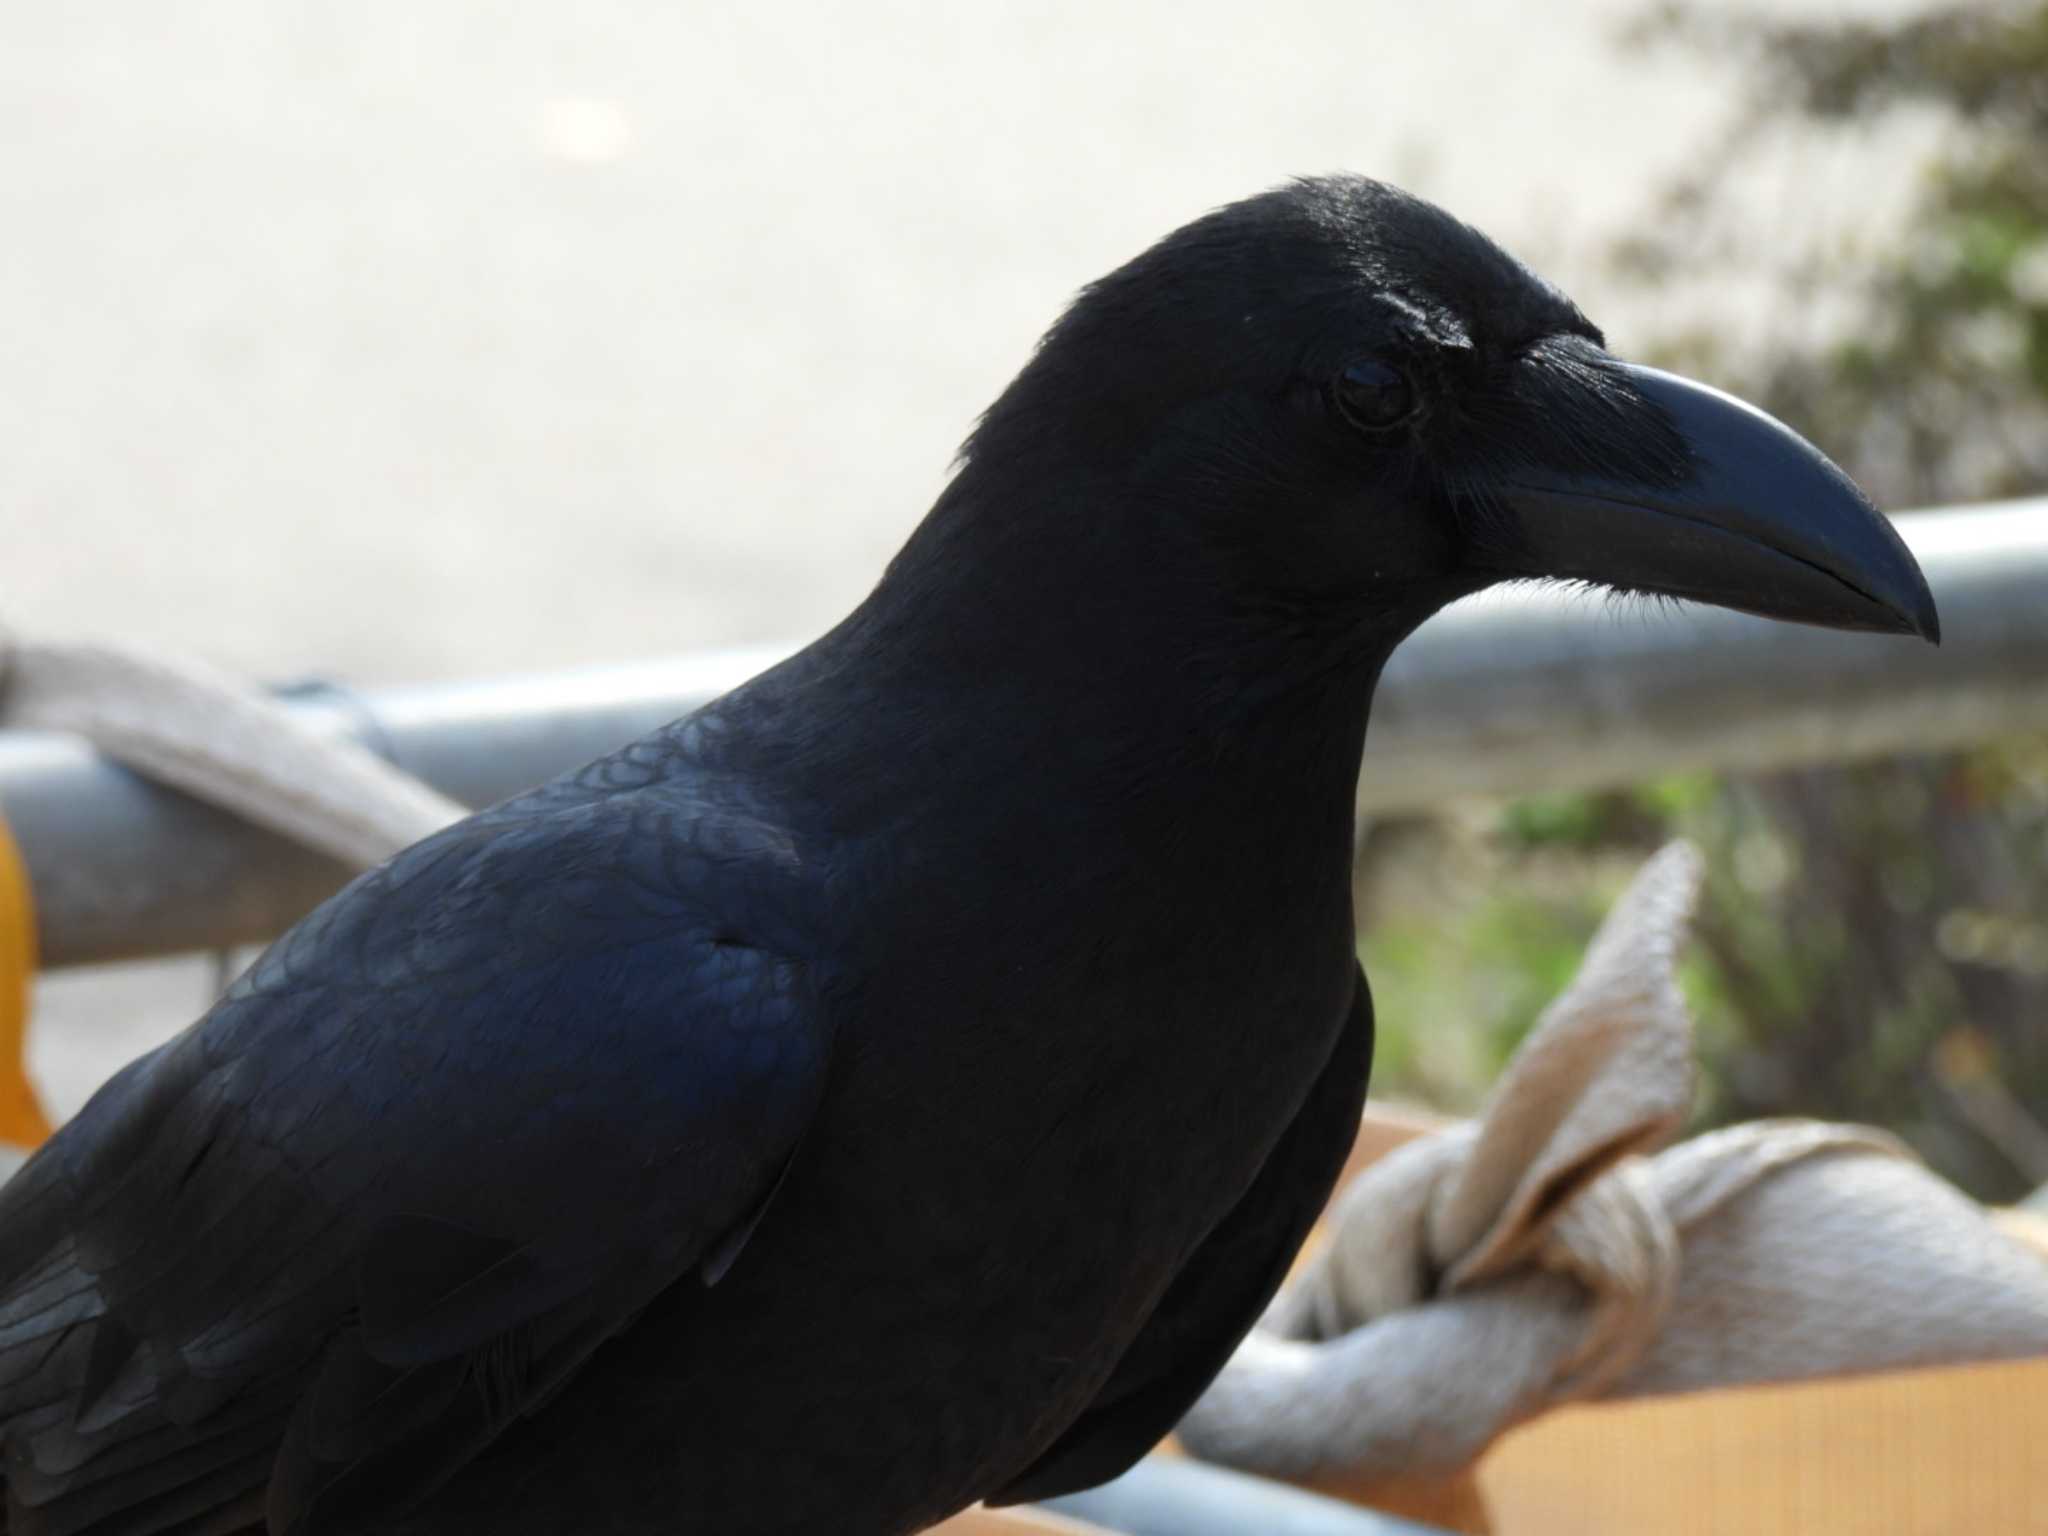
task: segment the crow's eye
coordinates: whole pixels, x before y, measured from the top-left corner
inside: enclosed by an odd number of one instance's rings
[[[1405,375],[1395,367],[1378,359],[1368,358],[1352,362],[1338,377],[1332,389],[1338,407],[1347,420],[1361,430],[1376,432],[1395,426],[1409,417],[1417,406],[1415,392]]]

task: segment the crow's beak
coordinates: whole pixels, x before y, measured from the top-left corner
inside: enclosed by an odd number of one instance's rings
[[[1846,629],[1915,634],[1937,644],[1941,630],[1934,600],[1916,561],[1895,529],[1840,469],[1804,439],[1769,415],[1716,390],[1658,370],[1603,359],[1635,399],[1601,426],[1627,433],[1629,414],[1648,412],[1642,427],[1676,449],[1663,471],[1640,475],[1600,463],[1599,453],[1574,453],[1569,470],[1531,462],[1497,472],[1487,487],[1496,520],[1505,522],[1488,562],[1499,574],[1559,577],[1691,599],[1778,619]]]

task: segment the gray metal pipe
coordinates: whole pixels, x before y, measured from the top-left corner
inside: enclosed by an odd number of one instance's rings
[[[1929,577],[1944,623],[1943,645],[1791,626],[1709,608],[1663,606],[1524,587],[1489,593],[1439,615],[1394,656],[1377,696],[1360,802],[1364,810],[1406,809],[1455,797],[1610,787],[1689,770],[1766,768],[1940,750],[2048,727],[2048,497],[1954,511],[1905,515],[1898,524]]]
[[[38,911],[40,964],[54,968],[227,948],[267,941],[346,881],[349,868],[171,789],[151,784],[72,739],[34,733],[0,734],[0,806],[23,853]],[[358,695],[326,687],[283,689],[296,712],[320,731],[350,734],[450,796],[474,807],[494,802],[646,733],[755,674],[781,653],[749,651],[504,680],[415,686]]]
[[[1042,1507],[1126,1536],[1325,1536],[1446,1536],[1437,1529],[1302,1491],[1296,1488],[1193,1461],[1158,1456],[1145,1458],[1121,1477],[1095,1488],[1049,1501]]]
[[[1940,651],[1909,641],[1796,628],[1706,609],[1616,605],[1598,598],[1525,588],[1486,595],[1437,616],[1394,656],[1379,691],[1359,803],[1367,814],[1419,807],[1456,797],[1612,786],[1684,770],[1767,767],[1940,749],[2048,727],[2048,498],[1900,519],[1940,602],[1947,637]],[[61,966],[259,942],[281,930],[345,878],[341,868],[116,768],[74,741],[22,734],[0,738],[0,802],[23,849],[40,909],[43,964]],[[471,805],[491,802],[600,754],[687,711],[751,675],[780,654],[758,650],[525,678],[383,690],[360,697],[309,697],[294,704],[324,729],[351,732],[443,791]]]

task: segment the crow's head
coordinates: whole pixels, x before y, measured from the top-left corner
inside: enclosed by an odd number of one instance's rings
[[[1715,390],[1612,357],[1598,329],[1562,294],[1475,230],[1426,202],[1365,178],[1302,180],[1199,218],[1083,292],[968,442],[966,474],[1024,478],[1055,494],[1157,507],[1197,536],[1237,581],[1307,602],[1371,601],[1416,618],[1450,598],[1506,578],[1556,578],[1704,601],[1789,620],[1938,637],[1936,608],[1914,560],[1890,525],[1832,462],[1777,421]]]

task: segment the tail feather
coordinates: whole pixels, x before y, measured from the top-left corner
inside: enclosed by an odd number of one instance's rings
[[[0,1536],[223,1536],[261,1526],[264,1490],[306,1368],[283,1353],[234,1361],[239,1368],[198,1376],[175,1341],[191,1331],[183,1314],[219,1295],[218,1279],[258,1255],[270,1259],[277,1239],[320,1218],[318,1212],[287,1213],[267,1189],[260,1222],[228,1224],[227,1200],[204,1185],[203,1170],[217,1113],[217,1081],[190,1035],[124,1069],[83,1113],[0,1188]]]
[[[105,1320],[68,1325],[37,1372],[40,1401],[9,1412],[0,1423],[6,1456],[0,1468],[0,1536],[198,1536],[260,1526],[262,1500],[285,1424],[302,1385],[292,1378],[236,1394],[228,1405],[196,1426],[171,1422],[150,1390],[139,1391],[114,1415],[111,1393],[88,1415],[79,1413],[80,1386],[94,1356],[91,1335],[107,1324]]]
[[[275,1430],[265,1424],[239,1434],[211,1439],[118,1477],[102,1478],[38,1504],[10,1498],[10,1524],[0,1528],[10,1536],[169,1536],[175,1532],[231,1532],[261,1527],[263,1494],[275,1452]]]
[[[13,1422],[38,1409],[69,1397],[87,1366],[96,1322],[104,1315],[104,1302],[90,1277],[77,1270],[66,1239],[23,1275],[23,1284],[0,1298],[0,1445],[11,1441]]]

